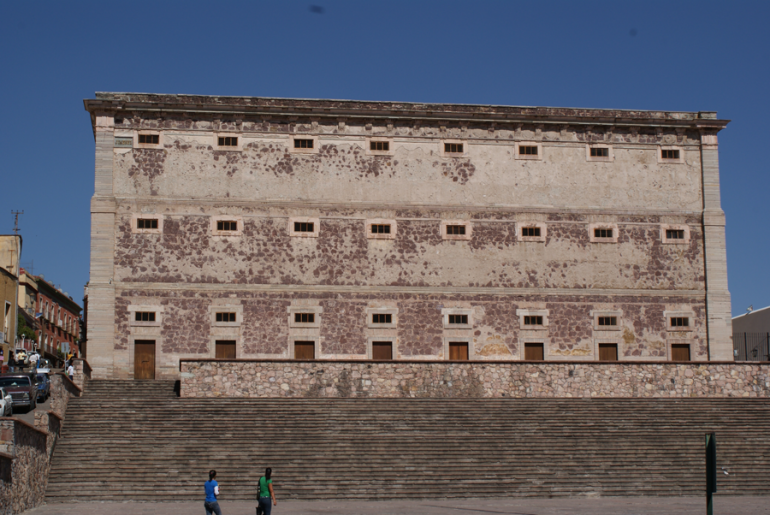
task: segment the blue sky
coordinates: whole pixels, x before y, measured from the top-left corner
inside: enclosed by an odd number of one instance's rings
[[[727,217],[728,269],[734,315],[770,304],[770,176],[767,156],[770,80],[770,2],[648,1],[577,2],[409,1],[305,1],[239,2],[155,1],[103,2],[0,2],[0,89],[2,101],[0,144],[0,234],[12,232],[12,209],[25,210],[20,220],[24,243],[22,260],[79,301],[88,278],[90,228],[89,201],[93,191],[94,145],[88,116],[81,101],[97,91],[119,91],[235,95],[695,111],[712,109],[733,122],[720,135],[722,201]]]

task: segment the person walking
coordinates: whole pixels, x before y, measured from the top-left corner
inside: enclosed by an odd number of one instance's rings
[[[8,365],[11,373],[15,372],[16,365],[16,361],[15,356],[13,351],[9,351],[9,358]]]
[[[266,468],[265,475],[259,479],[258,506],[257,511],[257,515],[271,515],[272,506],[277,506],[277,502],[275,498],[271,476],[272,470],[271,468]]]
[[[206,515],[210,515],[213,513],[217,515],[222,515],[217,499],[220,492],[218,483],[215,479],[217,474],[215,470],[210,470],[209,475],[209,480],[204,484],[206,497],[205,498],[204,506],[206,511]]]
[[[70,380],[73,381],[74,381],[74,376],[75,370],[73,365],[71,363],[67,369],[67,374]]]

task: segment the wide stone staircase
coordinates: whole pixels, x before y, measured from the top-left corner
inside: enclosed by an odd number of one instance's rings
[[[733,495],[767,495],[770,475],[770,400],[756,399],[188,399],[177,398],[172,381],[96,381],[89,381],[84,397],[71,399],[62,434],[54,452],[46,498],[47,503],[120,500],[161,501],[201,500],[208,469],[217,469],[223,500],[254,499],[256,482],[267,466],[272,467],[278,499],[352,498],[359,499],[535,496],[651,496],[702,495],[704,491],[704,433],[714,431],[717,435],[719,493]]]

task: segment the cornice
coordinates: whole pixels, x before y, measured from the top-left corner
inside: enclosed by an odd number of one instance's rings
[[[548,124],[667,127],[717,131],[723,129],[730,121],[716,119],[716,112],[696,112],[660,111],[573,108],[421,103],[342,100],[212,96],[96,92],[96,98],[84,100],[85,109],[91,113],[93,124],[96,113],[111,115],[133,111],[167,113],[187,113],[256,116],[267,118],[301,117],[316,119],[330,118],[335,121],[360,119],[361,121],[377,119],[393,121],[398,120],[426,120],[435,125],[442,122],[485,124],[527,123]]]

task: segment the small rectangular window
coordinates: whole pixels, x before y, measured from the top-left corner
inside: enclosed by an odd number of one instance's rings
[[[295,323],[314,323],[314,313],[295,313]]]
[[[390,314],[373,314],[372,317],[372,323],[391,324],[392,322],[392,315]]]
[[[524,316],[524,325],[543,325],[543,317],[541,316]]]
[[[680,151],[676,149],[662,149],[661,151],[661,155],[662,159],[674,159],[678,160],[680,157]]]
[[[159,135],[155,134],[141,134],[137,137],[140,144],[159,144]]]
[[[449,315],[448,316],[448,320],[449,324],[463,324],[467,325],[468,323],[468,315],[462,314],[457,314],[453,315],[451,314]]]
[[[140,322],[155,322],[156,318],[155,312],[140,312],[136,311],[135,314],[135,321]]]
[[[687,317],[671,317],[670,320],[670,327],[689,327],[689,318]]]
[[[522,155],[538,155],[538,147],[536,146],[520,145],[519,148],[519,154]]]
[[[370,150],[373,151],[389,151],[389,142],[387,141],[370,141]]]
[[[294,148],[299,149],[313,149],[314,147],[314,140],[312,139],[294,139]]]
[[[139,218],[141,219],[137,219],[137,229],[158,229],[158,219],[143,219]]]
[[[218,137],[218,145],[221,146],[230,146],[237,147],[238,145],[238,137]]]
[[[540,228],[538,227],[523,227],[522,230],[522,236],[527,237],[538,237],[541,235]]]
[[[217,312],[216,315],[216,321],[219,322],[235,322],[236,320],[236,313],[232,312]]]
[[[445,143],[444,146],[445,153],[459,153],[459,154],[463,153],[463,144],[461,143]]]
[[[312,222],[295,222],[294,225],[294,231],[297,232],[313,232],[314,230],[314,223]]]
[[[390,225],[388,224],[372,224],[371,226],[371,230],[372,234],[390,234]]]
[[[465,225],[447,225],[446,228],[446,234],[449,235],[464,235],[466,234],[466,230]]]
[[[599,317],[598,318],[598,325],[601,326],[617,326],[617,317],[613,316],[601,316]]]
[[[594,147],[590,148],[590,156],[593,157],[609,157],[609,148],[603,147],[599,148]]]
[[[237,221],[231,220],[233,221],[225,220],[217,221],[217,231],[237,231],[237,225],[238,225]]]
[[[685,239],[685,231],[683,230],[673,230],[669,229],[667,230],[666,231],[666,238],[670,240],[671,239],[681,239],[681,240]]]
[[[597,238],[612,238],[613,236],[613,229],[602,229],[596,228],[598,229],[594,229],[594,236]]]

